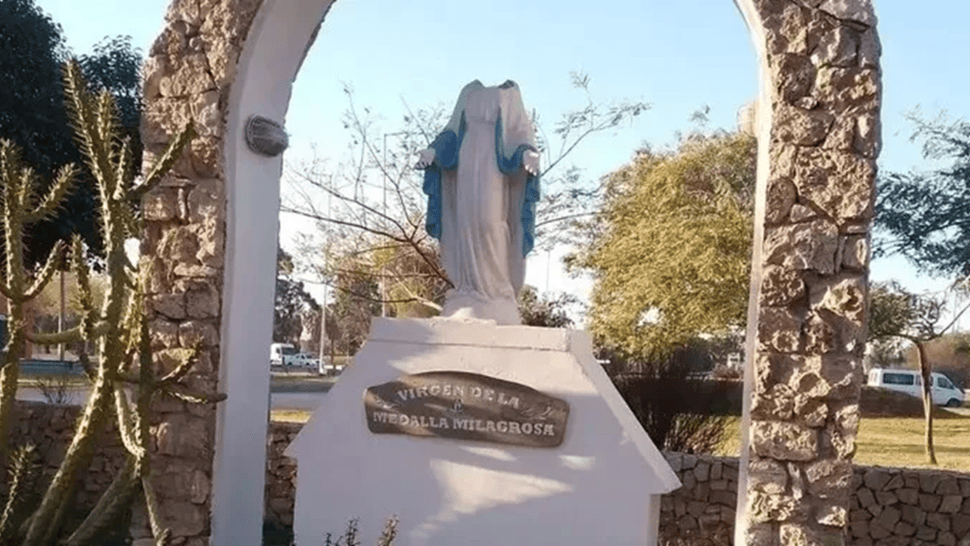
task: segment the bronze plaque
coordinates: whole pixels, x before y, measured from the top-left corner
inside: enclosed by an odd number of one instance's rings
[[[370,387],[364,392],[365,414],[370,432],[479,441],[531,447],[556,447],[562,444],[569,411],[568,403],[521,384],[473,373],[453,371],[436,371],[404,376],[394,381]]]

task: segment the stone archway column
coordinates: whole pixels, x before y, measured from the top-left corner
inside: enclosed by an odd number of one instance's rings
[[[173,134],[192,119],[199,135],[159,189],[146,197],[143,204],[147,230],[142,243],[142,257],[152,268],[151,294],[152,333],[157,365],[164,370],[169,365],[166,350],[202,343],[201,360],[188,381],[199,390],[224,392],[230,397],[223,404],[195,406],[167,399],[155,406],[152,478],[162,515],[161,525],[172,528],[174,544],[211,544],[240,546],[261,544],[269,391],[269,345],[271,341],[282,158],[261,156],[248,150],[243,137],[245,121],[257,114],[283,124],[294,78],[332,0],[174,0],[165,16],[165,26],[146,59],[143,92],[145,104],[141,130],[148,166]]]
[[[862,358],[866,337],[866,307],[870,232],[880,134],[881,78],[876,20],[870,0],[738,0],[761,60],[761,90],[756,117],[759,142],[758,190],[747,355],[741,465],[735,544],[761,546],[843,544],[852,475],[852,458],[859,421],[858,405],[862,376]]]

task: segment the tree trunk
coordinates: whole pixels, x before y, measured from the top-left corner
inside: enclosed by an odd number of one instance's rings
[[[920,341],[915,343],[917,348],[917,357],[922,379],[923,400],[925,417],[925,447],[928,464],[937,465],[937,460],[935,454],[935,449],[933,443],[933,404],[931,386],[931,365],[926,357],[924,344]]]

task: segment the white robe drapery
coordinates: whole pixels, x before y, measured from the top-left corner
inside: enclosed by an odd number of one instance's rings
[[[510,81],[495,87],[486,87],[476,80],[462,90],[453,115],[445,130],[457,133],[460,139],[456,168],[442,171],[441,190],[441,254],[445,269],[455,287],[447,295],[443,315],[496,320],[500,324],[516,324],[520,322],[516,299],[524,283],[525,263],[523,248],[524,229],[522,215],[527,173],[518,165],[508,174],[499,169],[499,159],[523,146],[535,149],[534,129],[523,104],[518,86]]]

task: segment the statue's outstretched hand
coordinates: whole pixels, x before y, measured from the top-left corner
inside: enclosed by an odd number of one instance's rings
[[[531,150],[526,150],[523,155],[523,168],[530,174],[536,176],[539,174],[540,164],[540,154]]]
[[[425,169],[432,164],[434,160],[436,152],[433,148],[427,148],[420,151],[417,163],[415,165],[415,169]]]

